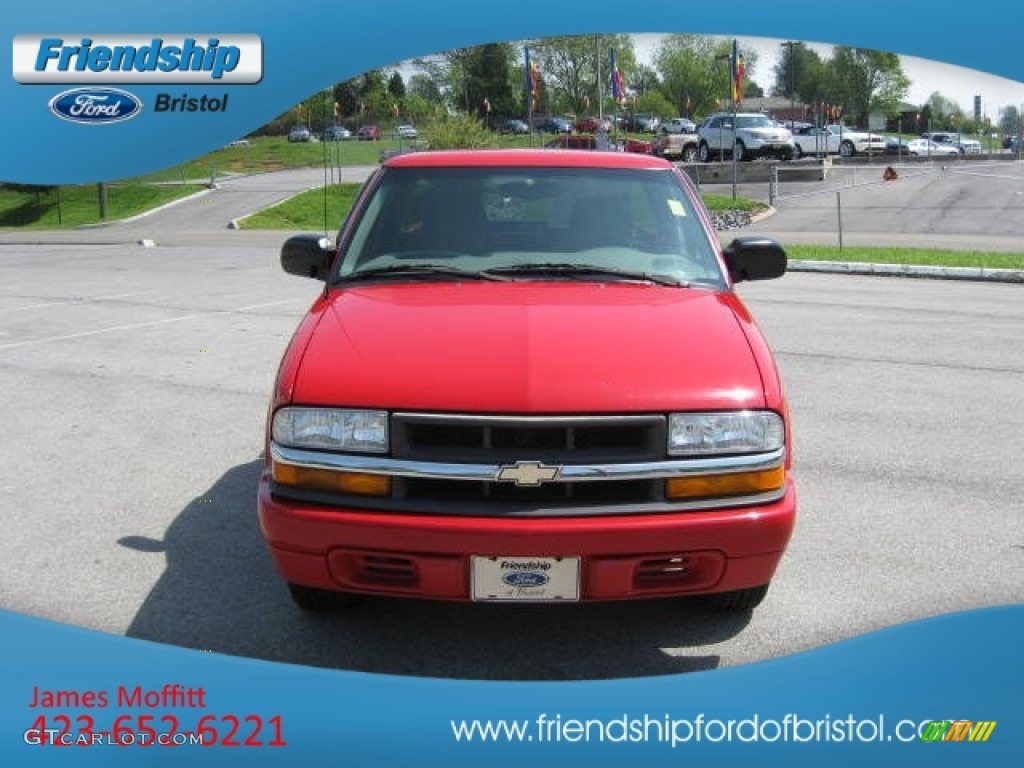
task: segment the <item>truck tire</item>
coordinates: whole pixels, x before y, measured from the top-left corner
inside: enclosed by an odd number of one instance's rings
[[[856,155],[856,149],[853,143],[848,140],[844,140],[840,146],[840,155],[843,157],[852,157]]]
[[[698,154],[698,158],[700,162],[705,163],[709,162],[710,154],[709,147],[706,141],[701,141],[699,145]]]
[[[766,584],[761,586],[731,591],[711,594],[703,596],[703,601],[706,605],[715,610],[725,612],[730,612],[750,610],[756,607],[762,602],[770,586]]]
[[[803,150],[799,144],[795,144],[793,154],[793,159],[800,159],[803,155]]]
[[[697,146],[693,144],[689,144],[683,149],[682,156],[683,162],[690,163],[696,162],[699,158],[699,150]]]

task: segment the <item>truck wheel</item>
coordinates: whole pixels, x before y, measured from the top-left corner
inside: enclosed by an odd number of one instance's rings
[[[766,584],[761,586],[731,591],[706,595],[702,598],[704,603],[715,610],[726,612],[749,610],[755,608],[762,602],[770,586]]]
[[[843,141],[840,147],[840,155],[843,157],[853,157],[856,153],[856,149],[854,145],[851,141]]]
[[[692,163],[697,161],[699,157],[699,151],[697,147],[691,144],[685,147],[682,154],[682,160],[688,163]]]
[[[752,158],[747,154],[743,142],[737,141],[734,147],[735,160],[738,162],[742,162]]]
[[[314,613],[328,613],[352,607],[357,603],[357,598],[352,595],[310,587],[289,582],[288,587],[293,602],[304,611]]]
[[[793,159],[800,159],[803,155],[803,151],[800,145],[796,144],[793,151]]]
[[[709,162],[709,157],[710,153],[708,144],[706,142],[702,141],[699,146],[698,153],[698,157],[701,163],[705,163]]]

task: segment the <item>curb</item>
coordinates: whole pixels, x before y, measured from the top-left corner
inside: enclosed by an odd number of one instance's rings
[[[959,267],[924,266],[854,262],[819,261],[807,260],[789,260],[786,271],[873,276],[976,281],[1024,284],[1024,270]]]
[[[128,217],[120,219],[80,225],[73,230],[96,230],[135,222],[144,219],[153,214],[200,197],[209,193],[212,189],[216,189],[216,184],[212,187],[207,184],[196,184],[205,187],[189,195],[169,201],[158,206]]]

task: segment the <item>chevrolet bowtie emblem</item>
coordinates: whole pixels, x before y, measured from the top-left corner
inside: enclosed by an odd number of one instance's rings
[[[561,467],[545,465],[539,462],[527,462],[521,461],[511,465],[505,465],[499,468],[495,478],[499,481],[512,481],[518,486],[538,486],[545,482],[554,480],[560,475]]]

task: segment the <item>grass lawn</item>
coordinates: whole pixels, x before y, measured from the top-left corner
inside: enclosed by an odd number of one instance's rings
[[[1024,253],[996,252],[953,251],[935,249],[876,247],[845,247],[841,250],[836,246],[802,245],[784,246],[790,259],[915,265],[1010,269],[1024,269]]]
[[[33,229],[66,229],[103,221],[100,216],[99,190],[97,184],[46,188],[0,186],[0,227],[17,227]],[[167,202],[187,196],[207,188],[201,185],[185,184],[145,185],[134,183],[109,183],[107,187],[107,220],[114,221],[142,213]]]
[[[726,195],[711,193],[703,193],[702,198],[709,211],[717,211],[736,210],[753,213],[767,209],[768,206],[760,202],[745,198],[734,198],[730,195]]]
[[[270,229],[312,231],[328,230],[332,232],[337,230],[359,191],[362,185],[358,183],[342,183],[307,191],[279,204],[263,210],[242,220],[239,225],[245,229]]]

